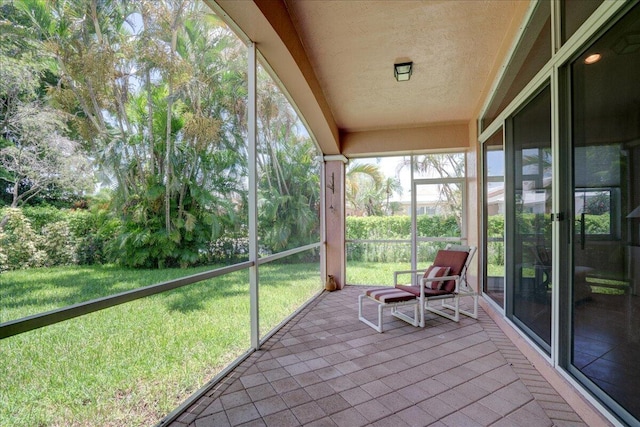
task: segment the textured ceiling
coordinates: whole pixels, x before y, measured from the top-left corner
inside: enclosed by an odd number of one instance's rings
[[[263,60],[285,88],[324,154],[364,155],[373,153],[412,152],[463,148],[475,139],[473,125],[529,8],[533,3],[529,0],[277,0],[204,0],[232,26],[236,32],[248,42],[254,43]],[[398,83],[393,76],[393,63],[414,61],[414,73],[409,81]]]
[[[482,102],[492,78],[492,70],[503,61],[504,45],[511,43],[509,31],[515,19],[521,21],[523,6],[530,2],[501,0],[437,1],[356,1],[286,0],[286,6],[329,105],[337,126],[341,132],[420,126],[471,120]],[[409,82],[397,82],[393,76],[393,63],[414,61],[414,72]]]

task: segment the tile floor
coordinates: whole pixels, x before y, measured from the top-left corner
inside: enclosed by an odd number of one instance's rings
[[[357,296],[367,288],[347,285],[342,291],[322,294],[266,342],[262,349],[254,353],[172,423],[171,427],[246,426],[362,426],[366,425],[399,427],[406,426],[587,426],[583,421],[481,308],[478,321],[465,317],[458,323],[430,314],[425,328],[415,328],[385,313],[385,332],[380,334],[357,319]],[[373,305],[365,313],[370,319],[375,316]]]

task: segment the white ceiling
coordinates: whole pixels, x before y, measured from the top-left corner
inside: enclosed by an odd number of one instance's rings
[[[325,154],[342,153],[346,139],[351,135],[362,136],[371,132],[435,126],[446,133],[446,124],[469,123],[476,118],[531,2],[527,0],[315,0],[215,0],[223,16],[234,23],[237,30],[256,43],[257,48],[284,85],[301,112]],[[393,75],[393,63],[413,60],[414,72],[409,82],[397,82]]]

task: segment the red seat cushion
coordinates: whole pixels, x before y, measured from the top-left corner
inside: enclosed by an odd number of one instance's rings
[[[448,291],[444,289],[433,289],[429,287],[425,287],[425,297],[451,294],[453,291]],[[396,285],[396,289],[399,289],[406,292],[411,293],[418,297],[420,296],[420,289],[418,286],[404,285]]]
[[[366,291],[367,296],[376,300],[382,303],[388,303],[401,302],[411,300],[416,298],[415,294],[396,288],[384,288],[380,289],[371,289]]]
[[[419,286],[405,285],[396,285],[395,288],[412,294],[418,297],[420,296],[420,290]]]

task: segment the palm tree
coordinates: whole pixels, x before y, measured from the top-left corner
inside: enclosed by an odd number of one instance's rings
[[[300,134],[296,130],[300,124],[294,110],[269,76],[261,69],[258,81],[258,154],[257,158],[259,179],[258,188],[259,200],[258,209],[259,225],[258,233],[264,250],[275,252],[314,242],[319,238],[319,169],[318,152],[311,139]]]
[[[353,162],[348,165],[345,175],[345,197],[347,205],[347,209],[351,209],[354,214],[360,216],[366,214],[368,215],[381,214],[380,203],[380,197],[384,182],[384,176],[379,166],[373,164]]]
[[[393,215],[401,207],[398,205],[394,206],[394,204],[390,202],[391,197],[394,193],[402,196],[403,190],[400,180],[396,177],[387,177],[384,181],[381,189],[383,193],[385,198],[385,202],[384,211],[387,215]]]

